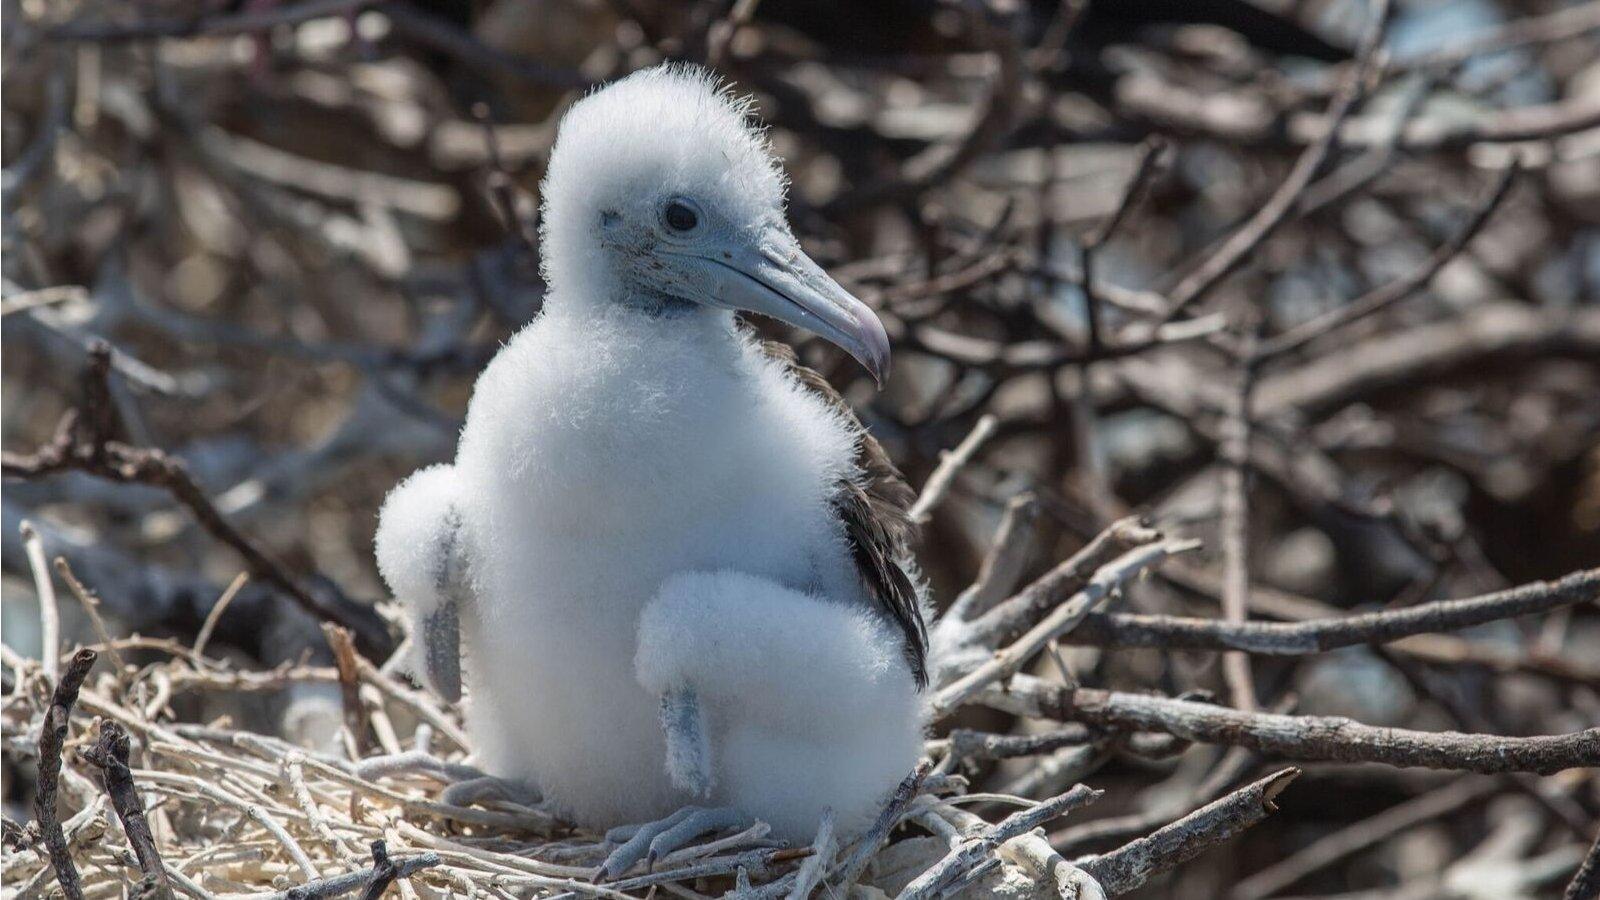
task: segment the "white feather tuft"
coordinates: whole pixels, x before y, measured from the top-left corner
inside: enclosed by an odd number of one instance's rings
[[[783,838],[809,840],[825,808],[832,807],[848,832],[870,823],[887,792],[912,768],[921,750],[921,702],[901,655],[899,634],[863,606],[832,601],[739,571],[681,573],[668,579],[641,617],[636,669],[640,683],[654,695],[687,688],[697,696],[710,727],[718,775],[713,802],[755,811]]]

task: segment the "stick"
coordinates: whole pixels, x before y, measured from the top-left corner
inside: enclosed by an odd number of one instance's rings
[[[971,431],[955,449],[942,455],[941,461],[925,483],[922,491],[909,511],[909,515],[913,522],[925,525],[932,509],[940,503],[948,492],[956,473],[966,465],[997,428],[998,421],[995,416],[986,414],[979,419]]]
[[[1360,63],[1348,75],[1330,104],[1324,120],[1324,132],[1301,155],[1284,181],[1259,210],[1170,291],[1171,308],[1166,317],[1170,321],[1182,315],[1237,267],[1286,220],[1339,139],[1341,126],[1363,93],[1364,85],[1373,66],[1377,48],[1388,16],[1389,0],[1375,0],[1368,12],[1369,22],[1361,40]]]
[[[1109,897],[1131,892],[1145,883],[1151,876],[1175,867],[1214,845],[1226,840],[1261,821],[1277,808],[1273,800],[1301,773],[1299,769],[1291,767],[1272,774],[1225,797],[1147,836],[1108,853],[1078,861],[1078,865],[1101,885]]]
[[[379,874],[378,869],[374,867],[336,876],[316,880],[292,889],[270,896],[272,900],[322,900],[347,894],[371,884]],[[395,879],[407,878],[418,871],[440,865],[441,859],[438,854],[431,851],[391,862]]]
[[[967,629],[961,641],[993,649],[1021,635],[1049,610],[1085,587],[1096,571],[1133,549],[1159,541],[1162,535],[1132,516],[1113,523],[1067,560],[1033,582],[1016,595],[1000,603],[988,612],[978,616]]]
[[[339,675],[343,713],[346,726],[355,742],[358,758],[365,757],[373,747],[368,713],[360,695],[360,668],[357,661],[358,657],[350,631],[332,623],[323,623],[322,629],[334,656]]]
[[[1249,494],[1249,464],[1252,426],[1251,415],[1252,398],[1257,370],[1254,331],[1245,334],[1238,367],[1237,384],[1229,399],[1218,454],[1223,463],[1221,506],[1221,538],[1224,568],[1222,606],[1224,621],[1244,625],[1248,617],[1250,582],[1249,547],[1250,525]],[[1236,651],[1224,653],[1222,661],[1223,673],[1234,707],[1251,711],[1259,708],[1249,656]]]
[[[1230,896],[1239,900],[1253,900],[1278,894],[1306,875],[1360,850],[1387,840],[1406,829],[1452,812],[1474,802],[1480,802],[1504,786],[1494,779],[1463,779],[1445,788],[1429,791],[1348,827],[1322,837],[1304,848],[1237,883],[1231,890]]]
[[[992,544],[981,565],[978,575],[970,586],[961,593],[940,619],[940,623],[965,623],[989,610],[1015,588],[1028,562],[1040,511],[1039,500],[1033,493],[1024,493],[1014,497],[1008,502]]]
[[[900,818],[901,814],[920,791],[930,768],[925,762],[902,780],[872,826],[857,842],[856,848],[842,867],[836,882],[840,893],[847,893]]]
[[[1025,662],[1057,638],[1071,630],[1095,606],[1128,580],[1172,555],[1199,546],[1192,542],[1162,542],[1133,550],[1098,571],[1082,589],[1014,643],[963,677],[939,691],[930,704],[930,713],[935,720],[949,713],[989,684],[1006,679],[1017,672]]]
[[[1564,900],[1594,900],[1600,896],[1600,836],[1598,836],[1586,855],[1573,879],[1568,885],[1564,894]]]
[[[1384,763],[1393,766],[1459,770],[1490,774],[1523,771],[1546,775],[1572,768],[1600,766],[1600,727],[1572,733],[1531,737],[1512,737],[1444,731],[1428,732],[1369,726],[1343,717],[1297,716],[1241,711],[1179,699],[1056,685],[1019,675],[1005,693],[992,691],[982,696],[984,702],[997,708],[1117,729],[1166,732],[1195,742],[1241,746],[1289,759]]]
[[[374,864],[372,877],[362,894],[362,900],[378,900],[399,875],[399,871],[395,863],[390,860],[384,839],[372,841],[371,848]]]
[[[945,857],[907,885],[898,896],[896,900],[927,900],[939,896],[969,871],[991,857],[1002,844],[1011,839],[1039,827],[1072,810],[1094,802],[1103,793],[1080,784],[1060,795],[1031,808],[1013,814],[981,834],[952,849]]]
[[[807,900],[823,877],[836,849],[834,834],[835,824],[835,815],[831,806],[824,810],[812,847],[814,851],[802,863],[797,873],[794,885],[788,895],[788,900]]]
[[[76,576],[65,557],[58,556],[53,559],[54,567],[85,611],[101,643],[109,654],[118,673],[124,672],[126,666],[126,662],[109,633],[103,618],[99,613],[99,600]]]
[[[84,758],[101,770],[105,788],[131,845],[142,875],[138,897],[172,898],[172,889],[129,766],[130,740],[126,731],[116,721],[101,721],[99,740],[91,749],[83,752]]]
[[[1459,630],[1493,622],[1600,600],[1600,567],[1574,573],[1554,582],[1536,582],[1471,598],[1430,602],[1399,609],[1287,623],[1250,622],[1231,623],[1210,619],[1115,613],[1090,613],[1071,633],[1062,637],[1064,643],[1109,648],[1146,648],[1204,650],[1234,650],[1260,655],[1302,656],[1360,644],[1385,644],[1421,634]]]
[[[222,616],[249,580],[249,572],[240,572],[227,587],[208,613],[193,643],[195,656],[202,656]]]
[[[1484,226],[1508,193],[1520,168],[1514,164],[1505,168],[1484,200],[1458,232],[1448,241],[1435,250],[1422,265],[1402,278],[1387,282],[1345,305],[1296,326],[1263,342],[1259,349],[1259,358],[1264,361],[1277,358],[1297,350],[1325,335],[1372,315],[1409,296],[1427,284],[1451,260],[1455,258]]]
[[[393,643],[387,629],[376,613],[366,608],[351,609],[338,606],[308,592],[276,561],[225,518],[191,476],[183,462],[156,448],[135,447],[110,439],[115,412],[111,404],[108,379],[112,358],[111,347],[102,340],[92,345],[83,379],[84,399],[81,408],[67,411],[58,425],[54,439],[31,454],[0,453],[0,467],[7,477],[38,478],[65,471],[80,471],[112,481],[143,484],[164,489],[189,511],[204,530],[236,551],[254,576],[279,590],[312,616],[350,628],[371,648],[378,651]]]
[[[38,600],[41,626],[41,657],[43,674],[53,683],[58,678],[60,658],[60,627],[59,610],[53,584],[46,562],[42,540],[38,532],[30,522],[23,520],[19,529],[24,540],[26,556],[33,576]]]
[[[81,649],[74,654],[53,693],[52,702],[45,715],[38,746],[39,756],[38,790],[35,802],[35,817],[42,831],[51,862],[64,894],[69,900],[82,900],[83,896],[80,879],[56,811],[63,748],[69,729],[70,716],[82,685],[97,657],[93,650]]]

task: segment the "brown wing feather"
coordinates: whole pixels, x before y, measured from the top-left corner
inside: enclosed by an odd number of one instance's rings
[[[903,633],[905,657],[919,689],[926,687],[928,637],[915,585],[897,561],[906,553],[916,529],[908,513],[916,496],[877,440],[863,428],[859,432],[855,449],[858,477],[841,480],[833,503],[851,544],[855,565],[867,590]],[[854,421],[854,414],[840,394],[818,373],[800,364],[792,347],[778,342],[762,341],[762,353],[785,367],[799,383]]]

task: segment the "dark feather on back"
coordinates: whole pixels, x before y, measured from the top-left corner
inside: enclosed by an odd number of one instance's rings
[[[869,594],[902,631],[906,659],[918,689],[926,688],[928,637],[915,585],[897,561],[907,553],[916,530],[909,513],[916,495],[876,439],[863,428],[859,432],[855,448],[858,476],[840,481],[833,502],[851,546],[856,567]],[[804,387],[853,420],[854,414],[840,394],[818,373],[800,364],[792,347],[778,342],[762,341],[762,353],[787,368],[790,374]]]

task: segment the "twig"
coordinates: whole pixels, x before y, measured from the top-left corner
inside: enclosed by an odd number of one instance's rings
[[[346,727],[355,743],[358,758],[367,756],[372,748],[372,739],[369,716],[360,695],[360,668],[357,661],[358,657],[350,631],[330,623],[323,623],[322,630],[333,653],[339,676],[343,714]]]
[[[1113,523],[1072,556],[1030,584],[1020,592],[977,617],[963,631],[962,639],[966,642],[992,649],[1019,636],[1056,605],[1084,588],[1096,571],[1131,550],[1161,540],[1161,533],[1146,526],[1139,519],[1130,517]]]
[[[1257,872],[1234,885],[1229,895],[1237,900],[1251,900],[1277,894],[1303,877],[1361,849],[1388,840],[1405,829],[1450,813],[1470,803],[1479,802],[1504,787],[1496,780],[1465,778],[1445,788],[1429,791],[1355,824],[1327,835],[1268,867]]]
[[[938,896],[974,867],[989,858],[1005,842],[1019,835],[1027,833],[1073,810],[1095,801],[1103,793],[1080,784],[1060,795],[1031,808],[1013,814],[983,833],[954,848],[942,859],[907,885],[898,896],[896,900],[926,900]]]
[[[221,618],[229,606],[249,581],[249,572],[241,572],[235,577],[209,611],[193,643],[193,648],[195,656],[202,656]]]
[[[81,471],[113,481],[144,484],[164,489],[187,508],[206,531],[234,549],[245,561],[252,575],[275,587],[316,618],[340,624],[354,631],[369,648],[381,650],[393,642],[387,629],[374,612],[364,608],[342,608],[318,598],[299,585],[277,562],[225,518],[189,474],[183,462],[155,448],[136,448],[110,439],[114,414],[107,378],[111,362],[111,348],[101,340],[92,346],[84,379],[84,402],[80,409],[71,410],[61,419],[54,439],[31,455],[2,454],[4,475],[32,479],[66,471]]]
[[[41,658],[43,675],[53,682],[58,678],[60,661],[60,625],[59,610],[53,582],[47,565],[41,536],[31,523],[24,520],[20,526],[30,570],[33,575],[41,627]]]
[[[1158,168],[1157,164],[1166,147],[1165,140],[1153,136],[1143,143],[1132,175],[1126,184],[1113,212],[1082,241],[1079,252],[1079,262],[1081,270],[1081,286],[1084,291],[1089,355],[1094,357],[1101,350],[1100,303],[1094,271],[1094,262],[1100,249],[1111,239],[1152,181]]]
[[[1127,841],[1161,827],[1199,807],[1214,801],[1251,770],[1259,761],[1259,755],[1243,748],[1231,748],[1224,752],[1197,786],[1169,802],[1157,803],[1145,811],[1096,819],[1062,829],[1050,835],[1050,844],[1060,852],[1066,854]]]
[[[1564,892],[1563,900],[1594,900],[1600,896],[1600,834],[1595,839],[1578,870]]]
[[[101,644],[110,655],[116,669],[120,674],[126,667],[126,662],[112,638],[99,611],[100,600],[78,579],[65,558],[58,556],[52,561],[56,570],[85,611]]]
[[[172,889],[129,766],[130,739],[123,727],[114,721],[101,721],[99,739],[94,746],[82,754],[86,759],[101,770],[106,791],[127,835],[142,874],[139,897],[171,898]]]
[[[1097,605],[1128,580],[1172,555],[1199,547],[1197,542],[1166,541],[1134,549],[1097,571],[1084,587],[1010,646],[999,652],[968,674],[940,690],[929,704],[930,715],[935,719],[943,717],[990,684],[1008,678],[1052,641],[1069,632]]]
[[[1223,464],[1220,537],[1223,553],[1223,581],[1222,611],[1225,622],[1243,625],[1248,619],[1250,583],[1249,543],[1250,539],[1249,476],[1252,424],[1252,398],[1257,372],[1254,327],[1246,329],[1237,366],[1237,382],[1224,417],[1218,454]],[[1259,708],[1249,656],[1236,650],[1223,653],[1222,668],[1233,705],[1241,710],[1252,711]]]
[[[70,716],[82,685],[97,657],[94,651],[80,648],[70,660],[54,690],[51,704],[45,714],[38,746],[39,756],[35,813],[58,881],[67,900],[82,900],[83,896],[80,879],[56,811],[63,748],[69,729]]]
[[[760,0],[734,0],[727,15],[713,23],[708,36],[707,65],[714,69],[722,66],[733,38],[740,27],[751,21]]]
[[[1420,267],[1403,277],[1386,283],[1349,303],[1262,342],[1258,350],[1259,359],[1263,362],[1291,353],[1329,333],[1372,315],[1405,298],[1424,286],[1451,260],[1457,256],[1484,226],[1507,194],[1521,168],[1516,163],[1504,169],[1484,200],[1452,238],[1434,251]]]
[[[1363,93],[1366,81],[1375,63],[1379,44],[1388,15],[1389,0],[1373,0],[1368,9],[1369,20],[1361,41],[1360,63],[1350,71],[1328,107],[1321,136],[1302,153],[1289,174],[1269,199],[1252,216],[1170,291],[1171,306],[1166,318],[1168,322],[1186,313],[1189,307],[1203,297],[1238,266],[1287,219],[1339,140],[1341,126]]]
[[[1256,395],[1258,419],[1265,420],[1291,410],[1311,414],[1341,406],[1380,390],[1393,390],[1426,378],[1435,378],[1492,360],[1533,356],[1591,358],[1600,351],[1600,312],[1581,308],[1566,312],[1538,312],[1518,302],[1482,304],[1459,316],[1387,333],[1363,341],[1356,348],[1341,348],[1316,357],[1287,372],[1262,379]]]
[[[836,844],[834,836],[835,820],[834,810],[830,807],[824,810],[812,847],[814,851],[802,863],[796,875],[794,884],[788,895],[788,900],[807,900],[820,882],[826,872],[836,848]]]
[[[987,414],[979,418],[973,428],[954,450],[942,454],[940,462],[925,483],[923,489],[909,511],[910,519],[919,524],[926,524],[931,510],[940,503],[948,492],[956,475],[971,459],[996,430],[998,422],[995,416]]]
[[[964,171],[985,152],[999,144],[1013,129],[1021,99],[1022,61],[1017,39],[1007,23],[1001,26],[990,22],[988,5],[963,4],[961,8],[973,33],[995,57],[996,69],[983,105],[959,140],[930,146],[901,165],[895,176],[883,181],[866,184],[838,196],[830,203],[828,211],[836,214],[917,195],[948,182]]]
[[[899,784],[870,829],[857,840],[855,850],[841,868],[835,884],[841,893],[847,893],[900,818],[902,813],[920,791],[930,767],[925,763],[921,764]]]
[[[267,895],[273,900],[322,900],[347,894],[370,885],[379,874],[379,867],[371,868],[336,876],[319,879],[277,894]],[[390,861],[394,879],[407,878],[421,870],[441,865],[442,860],[438,854],[430,851],[402,859]]]
[[[372,842],[371,851],[374,863],[372,877],[362,894],[362,900],[378,900],[399,875],[399,870],[394,862],[390,860],[385,842],[381,839]]]
[[[491,197],[504,223],[504,227],[515,235],[528,260],[537,260],[539,251],[538,227],[530,216],[523,214],[520,202],[520,194],[515,183],[504,164],[498,137],[487,103],[475,103],[470,110],[482,127],[489,166],[488,185]]]
[[[1041,506],[1037,497],[1031,493],[1024,493],[1014,497],[1008,502],[992,543],[972,584],[962,592],[941,617],[940,622],[965,623],[986,612],[1013,590],[1020,579],[1028,562]]]
[[[1391,72],[1402,72],[1422,68],[1449,68],[1477,56],[1535,44],[1552,42],[1578,36],[1600,29],[1600,2],[1592,1],[1563,7],[1542,15],[1517,18],[1480,32],[1453,39],[1443,48],[1426,54],[1397,59],[1391,68]]]
[[[1301,772],[1291,767],[1272,774],[1225,797],[1147,836],[1108,853],[1077,861],[1080,867],[1099,882],[1108,896],[1116,896],[1136,890],[1151,877],[1187,861],[1211,846],[1226,840],[1261,821],[1277,809],[1274,800]]]
[[[1537,582],[1476,597],[1424,603],[1398,609],[1289,623],[1248,622],[1236,624],[1210,619],[1115,613],[1091,613],[1063,641],[1090,646],[1207,650],[1233,650],[1262,655],[1307,655],[1355,645],[1387,643],[1426,633],[1458,630],[1492,622],[1600,600],[1600,567],[1573,573],[1555,582]]]
[[[308,0],[304,2],[260,12],[247,12],[235,14],[148,19],[128,24],[74,21],[50,29],[46,35],[50,40],[64,41],[115,42],[163,38],[181,38],[207,36],[225,36],[258,32],[282,25],[347,14],[373,4],[376,0]]]
[[[1392,766],[1459,770],[1490,774],[1519,771],[1549,774],[1567,769],[1600,765],[1600,727],[1572,733],[1531,737],[1513,737],[1445,731],[1427,732],[1369,726],[1343,717],[1283,715],[1235,710],[1179,699],[1055,685],[1018,675],[1008,690],[981,695],[982,702],[1009,710],[1114,729],[1165,732],[1196,742],[1242,746],[1288,759],[1383,763]]]

